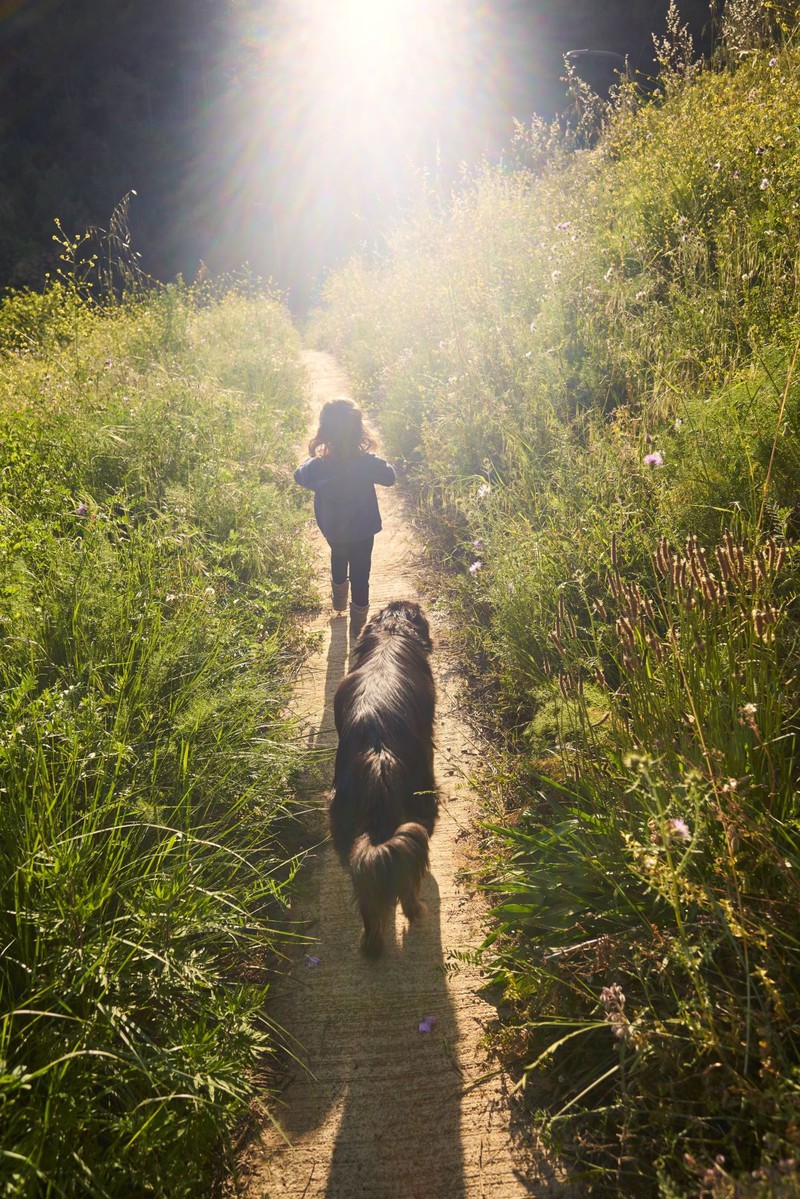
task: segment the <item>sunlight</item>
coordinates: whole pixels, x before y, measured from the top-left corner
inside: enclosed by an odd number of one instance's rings
[[[507,76],[507,59],[497,34],[496,9],[482,0],[240,0],[240,37],[253,50],[245,68],[231,71],[230,105],[214,114],[213,133],[200,148],[195,165],[199,188],[211,172],[225,178],[224,202],[209,214],[220,256],[245,239],[252,262],[271,261],[280,277],[290,276],[301,289],[322,264],[331,264],[345,251],[366,243],[391,222],[422,177],[452,180],[463,161],[480,157],[489,143],[487,120],[501,109],[499,96]]]
[[[377,3],[373,0],[345,0],[345,2],[325,11],[331,24],[330,48],[332,61],[352,72],[362,81],[373,85],[388,71],[392,72],[403,56],[404,28],[417,15],[410,11],[414,6],[406,0],[387,0],[383,3]]]

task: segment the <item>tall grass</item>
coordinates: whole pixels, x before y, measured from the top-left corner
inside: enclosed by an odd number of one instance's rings
[[[352,262],[331,279],[313,334],[341,353],[380,418],[391,452],[407,460],[433,535],[451,567],[452,599],[465,610],[466,645],[479,655],[508,754],[487,845],[487,886],[494,897],[493,928],[484,959],[513,1007],[500,1041],[540,1117],[574,1157],[592,1192],[750,1197],[797,1195],[800,963],[796,911],[800,856],[798,793],[798,377],[798,185],[800,54],[793,44],[756,48],[749,40],[715,70],[695,71],[669,61],[659,94],[644,99],[626,84],[591,150],[537,122],[519,132],[507,167],[481,170],[450,202],[428,194],[377,260]]]
[[[292,617],[308,582],[297,535],[301,514],[287,482],[294,446],[304,426],[296,339],[279,300],[234,286],[213,296],[180,285],[97,306],[68,274],[41,293],[14,294],[0,303],[0,815],[0,1187],[4,1195],[196,1195],[208,1187],[233,1124],[248,1109],[253,1068],[276,1044],[264,1006],[268,959],[290,934],[291,855],[282,845],[296,760],[293,730],[283,713],[287,682],[301,643]]]

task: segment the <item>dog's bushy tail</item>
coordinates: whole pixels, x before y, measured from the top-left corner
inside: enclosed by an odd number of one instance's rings
[[[407,917],[412,920],[419,912],[420,906],[418,897],[419,887],[429,865],[429,834],[421,824],[410,822],[399,826],[388,840],[375,843],[367,832],[357,837],[351,849],[349,863],[354,889],[364,925],[363,949],[368,956],[377,956],[382,950],[386,930],[399,899]]]

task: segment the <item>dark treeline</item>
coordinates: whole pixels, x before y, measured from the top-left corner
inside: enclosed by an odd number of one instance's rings
[[[131,189],[137,193],[131,212],[133,239],[145,269],[159,278],[193,277],[202,259],[213,272],[236,269],[245,262],[291,291],[294,303],[304,305],[318,275],[346,255],[386,217],[386,204],[377,204],[377,172],[369,168],[375,145],[351,146],[349,159],[337,159],[321,132],[307,134],[301,148],[304,184],[298,184],[297,130],[314,98],[292,95],[281,53],[288,16],[296,21],[297,8],[283,0],[24,0],[3,6],[0,27],[0,286],[39,285],[56,260],[54,218],[71,234],[107,222],[116,203]],[[392,180],[391,199],[400,198],[416,167],[434,162],[447,183],[462,162],[499,153],[510,132],[512,116],[525,121],[534,111],[550,118],[565,101],[560,78],[564,52],[587,47],[628,55],[634,68],[646,73],[652,61],[651,30],[663,31],[667,0],[499,0],[490,10],[482,61],[458,82],[461,94],[443,98],[437,123],[416,131],[412,143],[384,141],[382,155],[393,154],[400,165]],[[682,0],[680,7],[699,44],[708,14],[708,0]],[[477,94],[477,79],[492,74],[492,86]],[[304,65],[294,61],[294,87]]]

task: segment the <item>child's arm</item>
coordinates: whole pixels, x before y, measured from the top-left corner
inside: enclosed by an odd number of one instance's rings
[[[316,458],[309,458],[305,462],[298,466],[294,472],[294,480],[301,486],[314,490],[316,487],[316,480],[314,476],[318,473],[317,463],[320,461]]]
[[[395,472],[392,466],[387,462],[374,455],[369,455],[371,469],[370,474],[370,478],[372,482],[385,486],[390,486],[394,485],[396,478]]]

